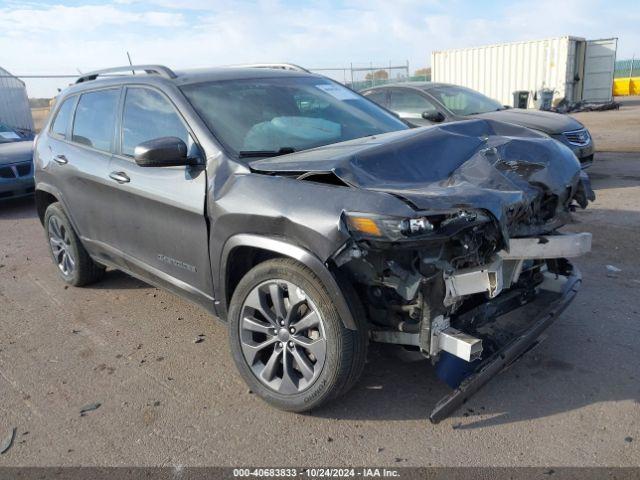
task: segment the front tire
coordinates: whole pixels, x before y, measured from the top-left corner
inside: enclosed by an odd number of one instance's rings
[[[67,284],[79,287],[96,282],[103,276],[105,269],[93,261],[82,245],[60,203],[56,202],[48,206],[45,212],[44,224],[49,242],[49,250],[54,263],[57,267],[58,274]]]
[[[246,274],[235,289],[229,310],[229,335],[232,355],[241,375],[253,392],[272,405],[283,410],[298,412],[309,411],[347,391],[358,379],[363,367],[366,353],[366,331],[362,329],[353,331],[345,328],[338,312],[321,280],[309,269],[291,259],[273,259],[259,264]]]

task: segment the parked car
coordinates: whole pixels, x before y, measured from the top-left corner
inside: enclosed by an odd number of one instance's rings
[[[399,115],[402,119],[415,126],[422,126],[473,118],[484,118],[506,122],[539,131],[568,146],[576,155],[584,167],[591,165],[594,157],[594,143],[587,128],[571,116],[552,112],[514,108],[504,106],[480,93],[465,87],[442,83],[420,82],[408,82],[381,86],[363,90],[363,95]]]
[[[228,325],[230,348],[238,370],[253,392],[276,407],[292,411],[309,411],[348,391],[361,376],[369,341],[395,344],[433,360],[441,377],[454,387],[467,380],[434,410],[431,419],[438,422],[493,376],[524,353],[573,298],[581,282],[578,270],[566,259],[590,250],[590,234],[558,234],[574,207],[585,207],[594,194],[573,153],[561,144],[530,130],[484,118],[414,130],[372,101],[322,76],[286,69],[228,68],[175,72],[163,66],[133,67],[147,75],[127,75],[131,67],[89,73],[63,92],[36,145],[36,203],[58,275],[69,285],[82,286],[99,280],[107,267],[119,269],[199,304]]]
[[[34,194],[33,149],[33,142],[34,136],[32,132],[12,128],[4,124],[0,123],[0,200],[15,198]]]

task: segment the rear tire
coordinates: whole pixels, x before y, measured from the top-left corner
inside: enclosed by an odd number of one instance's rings
[[[48,206],[45,212],[44,224],[49,242],[49,250],[59,275],[67,284],[79,287],[96,282],[104,275],[105,268],[95,263],[83,247],[60,203],[56,202]]]
[[[345,327],[327,290],[319,278],[309,269],[294,260],[279,258],[263,262],[252,269],[242,278],[234,292],[229,309],[229,336],[232,355],[240,374],[253,392],[272,405],[283,410],[301,412],[312,410],[346,392],[359,379],[366,356],[367,331],[363,329],[350,330]]]

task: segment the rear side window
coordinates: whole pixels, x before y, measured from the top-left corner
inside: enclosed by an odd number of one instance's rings
[[[52,126],[51,131],[55,134],[63,138],[66,138],[67,128],[69,124],[72,113],[75,98],[68,98],[63,102],[58,111]]]
[[[128,88],[126,95],[122,123],[122,155],[133,156],[135,147],[143,142],[163,137],[176,137],[181,139],[189,146],[187,129],[171,103],[159,92],[144,88]]]
[[[99,150],[109,151],[113,135],[115,121],[119,94],[119,90],[102,90],[104,91],[91,92],[83,94],[80,98],[76,111],[73,128],[72,141],[95,148]]]

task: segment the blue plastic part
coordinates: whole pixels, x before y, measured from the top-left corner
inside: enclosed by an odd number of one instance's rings
[[[453,389],[457,388],[464,379],[473,374],[476,366],[481,360],[476,360],[472,362],[468,362],[449,353],[443,351],[439,353],[440,359],[435,366],[437,377],[446,383]]]

